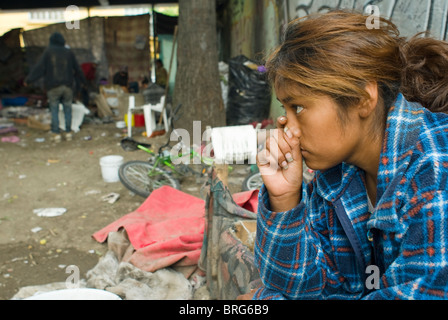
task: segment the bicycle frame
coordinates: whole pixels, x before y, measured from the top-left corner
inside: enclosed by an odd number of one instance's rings
[[[168,167],[174,172],[177,174],[182,175],[175,167],[173,164],[172,160],[173,156],[171,154],[169,155],[163,155],[162,152],[158,152],[160,153],[156,156],[154,165],[153,169],[147,174],[152,177],[155,170],[155,168],[162,164]],[[201,162],[204,163],[201,156],[196,152],[192,149],[190,147],[190,153],[189,151],[190,159],[191,159],[195,157],[199,157],[201,158]],[[155,155],[155,152],[152,150],[138,144],[138,148],[148,153],[153,156]],[[185,154],[182,154],[174,158],[174,160],[182,158]]]
[[[175,173],[179,175],[184,175],[175,168],[173,161],[177,164],[177,160],[182,158],[188,154],[186,153],[175,156],[171,154],[165,156],[162,150],[166,147],[170,147],[169,146],[171,138],[166,143],[166,144],[161,146],[157,154],[152,150],[140,145],[136,146],[140,149],[146,152],[155,157],[155,162],[152,170],[148,173],[149,177],[154,175],[155,168],[162,164],[171,169]],[[189,152],[188,153],[190,160],[194,158],[199,158],[201,163],[207,166],[211,166],[214,160],[211,158],[204,157],[199,153],[195,151],[190,147],[188,147]],[[173,112],[170,118],[170,132],[174,130],[174,125],[173,120],[177,117],[179,117],[178,113],[182,105],[180,104]],[[186,147],[185,146],[182,141],[182,147]],[[231,167],[228,168],[231,169]]]

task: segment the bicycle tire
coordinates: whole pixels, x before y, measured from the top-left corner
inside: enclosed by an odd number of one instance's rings
[[[258,172],[254,172],[248,175],[243,182],[242,186],[242,190],[244,191],[248,191],[260,189],[263,183],[262,177],[260,172],[256,171]]]
[[[121,165],[119,169],[119,178],[121,182],[127,189],[140,196],[145,198],[149,196],[151,192],[165,185],[170,186],[176,189],[180,190],[180,185],[179,181],[171,176],[171,174],[164,170],[159,168],[154,168],[154,166],[144,161],[130,161]],[[148,172],[154,169],[157,174],[154,176],[148,176]]]

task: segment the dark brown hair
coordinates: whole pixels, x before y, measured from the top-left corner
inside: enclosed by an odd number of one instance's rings
[[[432,111],[448,111],[448,85],[447,81],[448,59],[448,43],[441,41],[417,36],[408,41],[400,35],[398,28],[390,21],[380,17],[380,28],[370,30],[366,25],[367,16],[360,13],[339,10],[323,14],[317,14],[294,20],[288,24],[282,43],[267,59],[266,66],[270,81],[277,84],[285,81],[303,88],[311,93],[330,96],[340,107],[347,107],[360,103],[369,96],[365,89],[366,84],[373,81],[378,83],[380,98],[385,107],[378,116],[385,125],[385,116],[400,91],[409,101],[418,102]]]
[[[425,38],[421,37],[421,33],[412,38],[409,42],[404,43],[401,47],[403,65],[401,83],[401,91],[406,98],[410,101],[418,102],[429,109],[434,112],[443,112],[448,113],[448,43],[443,41],[439,41],[429,38]]]

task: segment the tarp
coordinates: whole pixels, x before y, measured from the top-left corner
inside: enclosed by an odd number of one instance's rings
[[[165,186],[154,191],[137,210],[126,215],[94,234],[93,238],[100,242],[104,242],[110,232],[117,231],[123,227],[126,231],[130,241],[136,251],[130,261],[134,265],[146,271],[152,272],[160,268],[175,264],[184,266],[196,264],[201,250],[204,228],[204,200],[192,196],[170,187]]]
[[[0,93],[11,93],[17,90],[21,85],[21,81],[25,77],[23,63],[24,58],[23,53],[20,47],[20,29],[13,29],[0,37]]]
[[[72,49],[80,65],[85,62],[99,62],[98,73],[99,78],[103,77],[108,78],[108,63],[106,57],[104,42],[104,17],[90,17],[79,21],[79,29],[67,29],[66,23],[56,23],[40,28],[29,30],[23,32],[23,38],[27,53],[27,63],[31,68],[40,56],[49,43],[49,38],[52,33],[59,32],[63,35],[67,45]]]
[[[150,63],[150,47],[149,42],[150,14],[143,15],[119,17],[110,17],[105,20],[104,37],[106,55],[109,67],[109,79],[111,80],[115,73],[119,71],[124,66],[128,67],[129,82],[133,82],[142,80],[144,76],[149,77]]]
[[[159,269],[170,266],[190,266],[197,265],[201,254],[205,227],[205,201],[168,186],[164,186],[154,191],[150,195],[138,209],[128,214],[93,234],[93,238],[99,242],[105,242],[110,232],[115,232],[122,228],[124,228],[135,251],[130,258],[129,262],[135,266],[145,271],[153,272]],[[251,191],[235,194],[233,198],[239,206],[256,210],[257,194]]]
[[[59,32],[64,36],[66,43],[73,51],[80,65],[86,62],[98,62],[98,79],[105,78],[112,82],[113,75],[123,66],[128,66],[129,80],[133,82],[142,80],[144,76],[149,77],[151,56],[149,40],[151,15],[147,14],[141,15],[117,17],[90,17],[79,21],[79,29],[68,29],[65,22],[53,24],[44,27],[23,32],[23,37],[27,53],[26,57],[28,66],[32,67],[48,45],[50,35],[54,32]],[[172,34],[177,23],[177,17],[171,17],[156,12],[156,29],[158,34]],[[0,54],[5,55],[9,53],[3,50]]]
[[[156,34],[159,35],[164,34],[168,34],[173,35],[175,30],[175,26],[178,25],[178,17],[174,17],[166,15],[156,12],[154,12],[155,16],[156,26]]]

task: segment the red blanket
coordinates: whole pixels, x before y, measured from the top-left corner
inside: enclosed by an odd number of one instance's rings
[[[201,253],[205,223],[205,201],[170,187],[166,186],[154,191],[137,210],[126,215],[97,232],[92,237],[99,242],[105,242],[109,233],[116,231],[123,227],[126,231],[130,241],[135,250],[130,259],[130,263],[143,270],[151,272],[169,266],[191,266],[197,264]],[[249,210],[256,211],[257,191],[241,192],[233,196],[235,202]]]

